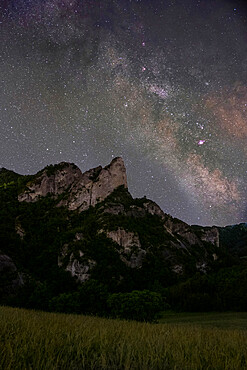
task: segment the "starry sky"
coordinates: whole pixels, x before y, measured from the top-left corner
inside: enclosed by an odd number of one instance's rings
[[[75,162],[83,172],[95,166],[108,164],[115,156],[122,156],[126,164],[129,189],[134,197],[146,196],[157,202],[164,211],[191,224],[210,225],[223,225],[247,222],[247,163],[247,6],[244,1],[229,0],[0,0],[0,166],[10,169],[22,174],[33,174],[45,166],[63,161]]]

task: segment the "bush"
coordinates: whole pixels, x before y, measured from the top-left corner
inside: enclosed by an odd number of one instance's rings
[[[115,317],[134,320],[141,321],[153,321],[156,317],[158,312],[162,310],[162,296],[158,293],[152,292],[148,290],[138,291],[136,290],[129,293],[119,293],[113,294],[108,298],[108,303],[112,316]]]
[[[69,293],[63,293],[50,299],[49,304],[49,308],[51,311],[68,313],[89,314],[98,315],[103,316],[107,314],[107,306],[108,292],[106,287],[102,284],[97,281],[92,279],[84,283],[79,287],[77,292]]]
[[[80,313],[79,294],[76,292],[72,293],[63,293],[58,296],[52,298],[49,302],[49,310],[56,312],[71,313]]]
[[[79,289],[79,293],[80,311],[82,313],[98,315],[103,315],[107,314],[107,302],[109,294],[106,286],[98,281],[92,279],[87,281],[81,285]]]

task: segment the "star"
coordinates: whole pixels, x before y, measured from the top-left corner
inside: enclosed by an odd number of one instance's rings
[[[203,139],[200,140],[196,143],[199,145],[203,145],[205,142],[205,140]]]

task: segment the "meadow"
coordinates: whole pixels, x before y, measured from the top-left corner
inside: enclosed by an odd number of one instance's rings
[[[175,315],[171,313],[165,314],[159,324],[142,323],[131,321],[124,321],[77,315],[59,314],[5,307],[1,306],[0,311],[0,369],[66,369],[74,370],[85,369],[144,369],[221,369],[234,370],[247,368],[247,332],[246,328],[247,314],[183,314]],[[219,322],[223,322],[222,327],[218,327],[213,322]]]
[[[191,325],[199,327],[215,328],[228,329],[247,330],[247,312],[208,312],[204,313],[202,312],[198,313],[192,312],[194,313],[177,313],[170,311],[165,311],[159,321],[159,323],[167,323],[175,325]]]

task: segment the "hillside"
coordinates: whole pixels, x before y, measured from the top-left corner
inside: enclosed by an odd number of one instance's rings
[[[247,272],[245,258],[247,254],[246,242],[247,236],[246,224],[223,228],[211,227],[191,226],[163,212],[157,204],[146,198],[134,199],[128,191],[126,171],[123,160],[117,157],[105,168],[100,166],[84,173],[74,164],[63,162],[57,165],[48,166],[35,175],[23,176],[2,168],[0,172],[0,284],[1,302],[23,306],[45,309],[58,309],[58,302],[63,301],[60,310],[103,313],[107,310],[106,295],[147,289],[159,294],[174,308],[190,310],[194,307],[212,309],[247,309],[245,299],[240,296],[245,289]],[[95,302],[85,304],[76,309],[76,304],[69,307],[64,302],[78,302],[78,289],[80,293],[80,302],[84,299],[90,301],[89,294]],[[235,294],[234,303],[231,308],[231,293]],[[227,288],[223,282],[228,281]],[[98,303],[96,297],[99,293]]]

